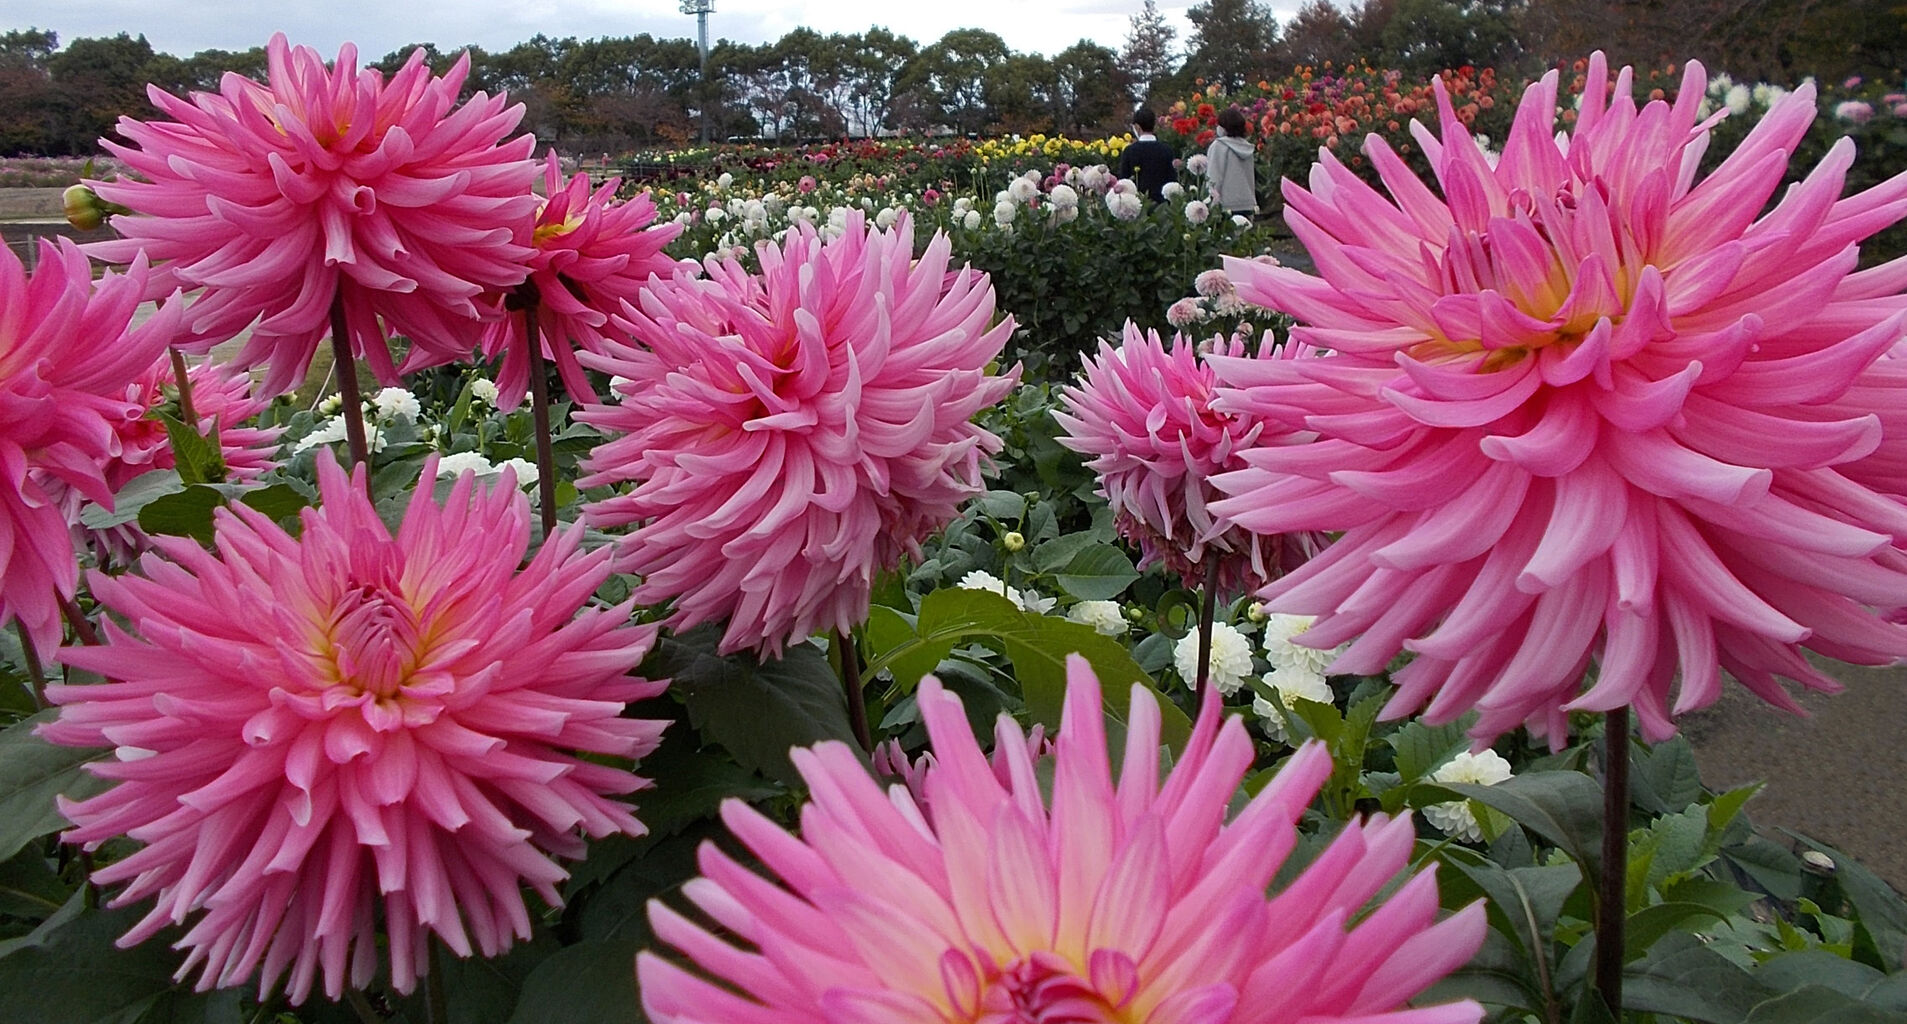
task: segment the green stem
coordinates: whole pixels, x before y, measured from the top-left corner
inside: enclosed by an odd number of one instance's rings
[[[383,1024],[383,1019],[369,1003],[362,992],[355,988],[346,988],[345,993],[345,1001],[352,1009],[362,1024]]]
[[[362,398],[357,379],[355,360],[350,348],[347,317],[340,289],[334,296],[330,312],[332,350],[341,401],[340,415],[344,417],[351,466],[369,465],[369,453],[362,413]]]
[[[1596,924],[1596,988],[1615,1020],[1621,1020],[1626,916],[1627,912],[1626,889],[1629,818],[1629,709],[1625,706],[1606,712],[1603,757],[1604,779],[1604,801],[1602,863]]]
[[[839,656],[840,672],[848,707],[850,724],[856,739],[863,750],[872,751],[873,743],[867,715],[864,688],[862,684],[858,649],[851,632],[838,630],[834,634],[833,645]]]
[[[429,971],[425,978],[426,990],[426,1008],[428,1024],[451,1024],[447,1008],[447,993],[443,982],[438,943],[427,936],[425,940],[428,944]]]
[[[197,433],[199,428],[194,406],[188,368],[182,351],[175,347],[168,349],[180,403],[181,420]]]
[[[98,646],[101,642],[97,632],[73,599],[56,593],[63,614],[77,639],[83,644],[89,646]]]
[[[529,364],[528,371],[532,400],[541,520],[546,541],[555,532],[557,518],[549,394],[539,326],[538,296],[533,286],[526,286],[527,299],[523,312]]]
[[[45,709],[43,696],[47,683],[42,662],[26,629],[16,622],[16,629],[21,643],[27,670],[26,687],[36,711]]]
[[[1203,588],[1198,635],[1198,660],[1194,687],[1195,707],[1203,700],[1205,687],[1209,680],[1211,641],[1214,626],[1217,582],[1220,562],[1217,557],[1212,557],[1208,565]]]

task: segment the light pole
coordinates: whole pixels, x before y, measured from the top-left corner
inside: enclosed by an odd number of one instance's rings
[[[698,49],[700,64],[701,117],[700,140],[703,145],[709,144],[709,94],[707,74],[708,48],[708,18],[714,7],[714,0],[681,0],[680,13],[696,15],[698,23]]]

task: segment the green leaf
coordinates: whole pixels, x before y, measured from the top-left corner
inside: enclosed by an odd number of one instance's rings
[[[1056,573],[1067,566],[1084,551],[1104,544],[1089,532],[1076,532],[1063,535],[1040,545],[1033,550],[1033,566],[1040,572],[1049,574]]]
[[[705,820],[692,831],[652,844],[639,856],[628,861],[582,904],[579,923],[582,936],[589,941],[631,940],[649,943],[653,940],[648,922],[649,901],[677,888],[697,875],[697,850],[707,839],[724,837],[727,829],[718,822]]]
[[[941,661],[950,654],[957,641],[951,638],[922,642],[917,634],[915,625],[916,617],[886,606],[874,605],[860,635],[870,654],[870,663],[881,663],[891,674],[903,693],[911,693],[923,677],[934,672]]]
[[[71,894],[71,889],[59,877],[37,844],[31,844],[6,861],[0,861],[0,914],[31,921],[42,921],[58,911]]]
[[[1741,1024],[1901,1024],[1902,1016],[1862,1002],[1821,985],[1809,985],[1783,994],[1756,1005]]]
[[[638,817],[654,836],[670,835],[696,820],[713,816],[725,799],[734,798],[749,802],[765,800],[783,793],[783,788],[727,759],[718,748],[698,749],[692,731],[673,726],[659,748],[640,762],[641,775],[655,780],[654,788],[638,792],[635,796]]]
[[[539,963],[524,980],[509,1024],[645,1024],[635,984],[634,956],[643,946],[635,940],[588,941],[563,948]]]
[[[1472,714],[1440,726],[1425,725],[1421,720],[1413,720],[1387,737],[1387,741],[1395,750],[1395,763],[1401,782],[1408,783],[1422,779],[1468,746],[1469,739],[1465,732],[1475,720]]]
[[[1826,854],[1834,861],[1836,878],[1856,911],[1861,929],[1871,938],[1874,953],[1879,960],[1891,966],[1899,964],[1907,945],[1907,901],[1890,886],[1846,854],[1790,830],[1784,830],[1801,844]]]
[[[168,414],[157,413],[165,425],[179,478],[187,485],[220,483],[226,479],[226,469],[215,425],[208,435],[201,435],[196,427]]]
[[[713,652],[718,631],[698,629],[681,637],[666,638],[659,646],[653,669],[644,668],[650,678],[672,678],[670,693],[687,707],[692,725],[705,737],[724,746],[740,764],[790,786],[800,782],[788,756],[790,749],[833,739],[854,744],[842,686],[821,651],[806,643],[792,645],[781,659],[760,663],[745,653],[722,658]]]
[[[1698,802],[1704,794],[1692,747],[1684,737],[1679,735],[1650,749],[1634,743],[1631,748],[1631,793],[1638,804],[1658,814],[1674,814]]]
[[[1055,581],[1067,593],[1081,600],[1111,600],[1140,576],[1127,554],[1111,544],[1098,544],[1082,550],[1060,571],[1055,574]]]
[[[80,522],[90,529],[100,530],[136,521],[142,509],[154,499],[181,491],[185,485],[176,471],[166,469],[148,471],[131,480],[115,495],[112,510],[89,502],[81,509]]]
[[[160,496],[143,506],[138,515],[139,527],[148,534],[192,537],[205,545],[213,541],[213,511],[225,503],[225,497],[217,488],[204,484],[194,484],[177,493]]]
[[[1107,715],[1119,723],[1127,720],[1125,695],[1137,683],[1157,701],[1161,711],[1161,742],[1178,752],[1190,735],[1191,723],[1183,711],[1158,693],[1152,681],[1132,659],[1124,645],[1096,632],[1092,627],[1049,616],[1028,613],[1023,615],[1021,628],[1000,636],[1022,687],[1022,694],[1030,720],[1058,729],[1065,695],[1065,662],[1067,655],[1078,653],[1090,664],[1105,696]]]
[[[295,516],[304,508],[309,507],[310,501],[300,492],[288,484],[282,483],[244,491],[238,500],[274,520],[280,520]]]
[[[102,792],[109,784],[84,772],[81,767],[105,753],[99,749],[56,746],[34,735],[34,728],[57,717],[57,709],[47,709],[0,731],[0,858],[11,858],[31,841],[68,824],[55,805],[55,796],[63,794],[78,800]]]
[[[1710,1024],[1740,1024],[1756,1004],[1769,996],[1768,991],[1738,967],[1688,934],[1677,934],[1656,943],[1647,956],[1624,972],[1624,1009],[1670,1015]]]
[[[1758,964],[1752,969],[1755,979],[1773,991],[1784,992],[1810,985],[1821,985],[1855,998],[1863,998],[1887,978],[1882,972],[1871,967],[1822,950],[1806,950],[1780,954]]]
[[[1490,786],[1454,783],[1421,785],[1454,793],[1456,798],[1470,799],[1501,812],[1559,848],[1583,866],[1585,877],[1594,877],[1601,863],[1602,789],[1588,776],[1571,771],[1525,773]]]
[[[991,519],[1016,522],[1024,516],[1026,507],[1025,497],[1018,492],[1005,490],[991,490],[973,499],[973,505]]]
[[[172,976],[183,955],[170,949],[165,934],[126,950],[117,949],[113,941],[140,920],[149,908],[134,906],[117,910],[84,912],[49,935],[43,944],[17,950],[0,960],[0,1021],[32,1022],[36,1024],[133,1024],[173,987]]]
[[[1625,959],[1632,961],[1640,958],[1663,936],[1696,920],[1726,920],[1711,907],[1697,903],[1667,902],[1648,906],[1628,917],[1625,926]]]

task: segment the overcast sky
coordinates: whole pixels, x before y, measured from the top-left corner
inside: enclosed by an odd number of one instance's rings
[[[321,0],[317,2],[260,3],[255,0],[6,0],[0,30],[34,28],[55,30],[63,43],[77,37],[143,34],[155,49],[183,56],[207,48],[241,50],[264,43],[275,30],[331,55],[348,39],[372,60],[411,43],[434,42],[444,49],[473,43],[489,50],[504,50],[534,35],[587,38],[647,33],[663,37],[694,37],[695,17],[680,13],[680,0]],[[981,27],[999,34],[1014,51],[1053,54],[1084,37],[1118,50],[1141,0],[960,0],[954,3],[881,0],[716,0],[710,20],[710,41],[726,38],[747,43],[771,42],[801,25],[823,33],[856,33],[877,24],[926,45],[954,28]],[[1190,3],[1159,3],[1160,11],[1178,31],[1181,44],[1191,29],[1183,14]],[[1287,18],[1300,0],[1280,0],[1271,7]]]

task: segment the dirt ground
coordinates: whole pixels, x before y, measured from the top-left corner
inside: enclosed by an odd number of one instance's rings
[[[1907,893],[1907,668],[1863,668],[1817,659],[1823,669],[1848,686],[1840,695],[1808,693],[1799,698],[1811,715],[1802,719],[1771,707],[1731,682],[1724,687],[1724,698],[1714,707],[1682,719],[1682,726],[1695,749],[1704,782],[1716,789],[1760,780],[1767,785],[1747,806],[1746,813],[1758,825],[1783,825],[1843,850],[1898,889]]]

